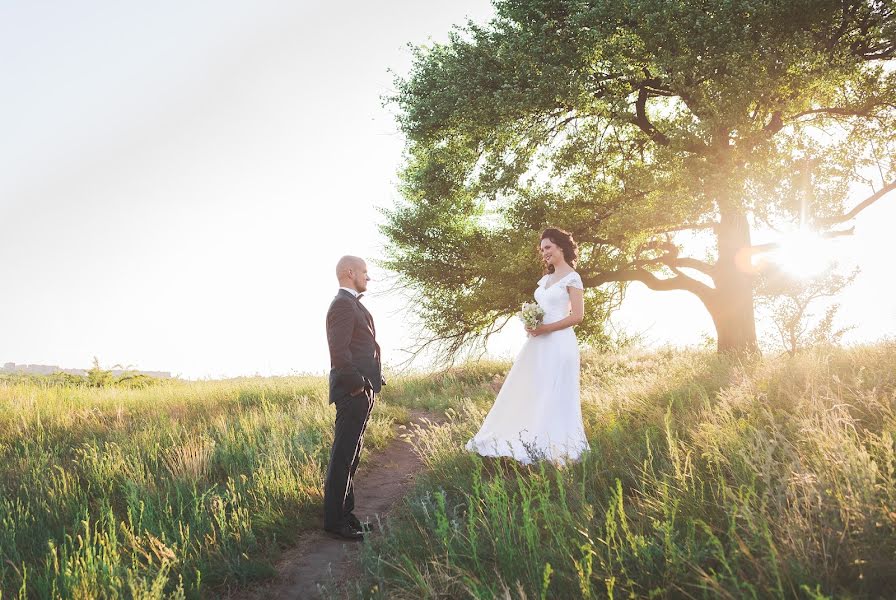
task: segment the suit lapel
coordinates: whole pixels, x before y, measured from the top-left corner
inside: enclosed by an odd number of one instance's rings
[[[359,307],[360,307],[364,314],[370,328],[375,337],[375,328],[372,316],[363,304],[359,301],[357,301]]]

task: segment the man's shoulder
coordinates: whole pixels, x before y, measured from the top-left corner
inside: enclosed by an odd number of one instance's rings
[[[347,294],[338,291],[337,293],[331,302],[329,309],[330,311],[347,308],[354,308],[357,302]]]

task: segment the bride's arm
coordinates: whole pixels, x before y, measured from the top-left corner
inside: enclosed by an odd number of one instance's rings
[[[582,322],[584,315],[584,294],[583,290],[571,286],[567,288],[570,297],[571,309],[570,315],[558,321],[548,324],[543,324],[529,332],[535,336],[556,331],[577,325]]]

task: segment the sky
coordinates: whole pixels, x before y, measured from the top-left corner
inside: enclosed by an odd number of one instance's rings
[[[399,201],[396,183],[404,145],[391,108],[382,99],[393,92],[394,73],[406,74],[412,61],[408,46],[446,40],[452,25],[486,21],[493,12],[488,0],[465,0],[449,3],[385,0],[374,3],[259,1],[121,3],[86,0],[76,3],[10,1],[0,4],[0,80],[4,109],[0,114],[0,362],[51,364],[69,368],[88,367],[96,356],[101,365],[167,371],[190,378],[321,373],[329,369],[323,317],[336,289],[334,262],[345,253],[369,258],[373,280],[365,303],[374,315],[387,366],[401,363],[415,333],[409,326],[406,300],[385,293],[387,274],[377,267],[385,242],[378,233],[379,211]],[[856,220],[857,237],[839,242],[843,254],[863,265],[863,272],[842,298],[844,320],[856,326],[848,340],[862,341],[896,333],[896,314],[881,249],[892,241],[886,224],[896,222],[896,199],[885,199]],[[615,323],[651,345],[699,343],[713,328],[700,303],[685,293],[656,293],[634,284]],[[513,323],[489,348],[494,356],[512,358],[525,337]]]

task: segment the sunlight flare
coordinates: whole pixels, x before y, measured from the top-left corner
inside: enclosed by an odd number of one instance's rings
[[[800,229],[787,235],[779,242],[779,246],[771,252],[768,258],[786,272],[796,277],[809,278],[818,275],[830,267],[836,261],[831,241],[808,229]]]

